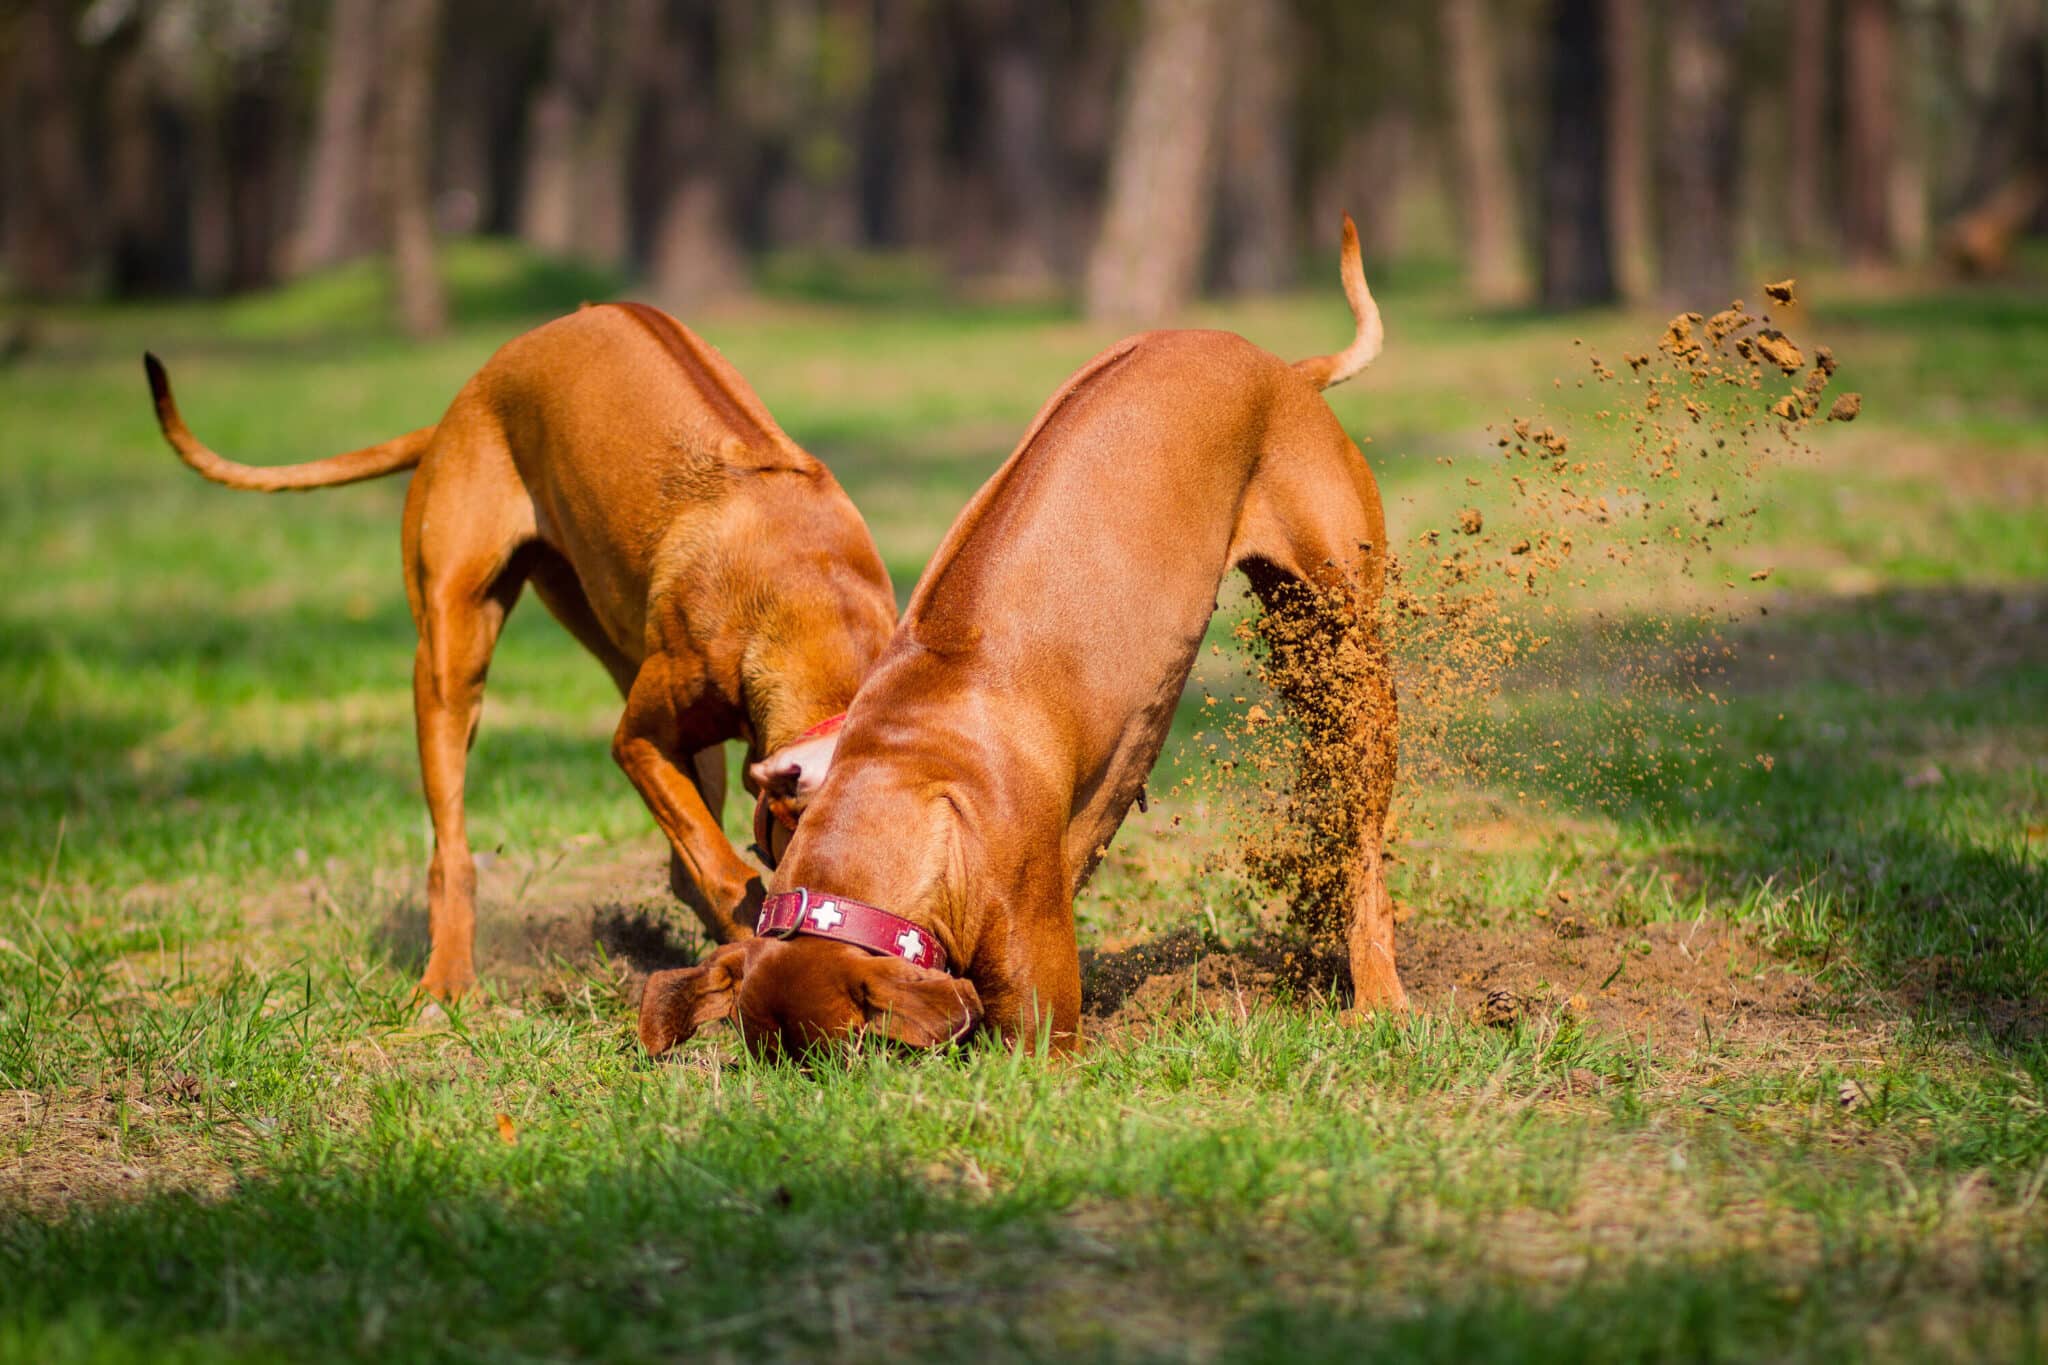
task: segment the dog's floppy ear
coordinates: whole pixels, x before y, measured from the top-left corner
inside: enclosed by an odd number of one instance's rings
[[[697,966],[655,973],[648,978],[642,994],[638,1026],[639,1038],[650,1055],[658,1056],[694,1035],[705,1024],[731,1015],[746,966],[746,944],[723,945]]]
[[[873,957],[856,965],[853,995],[870,1025],[894,1041],[914,1047],[932,1047],[963,1039],[981,1020],[984,1010],[973,983],[893,957]]]

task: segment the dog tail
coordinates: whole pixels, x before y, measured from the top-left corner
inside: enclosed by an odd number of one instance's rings
[[[1348,213],[1343,220],[1341,274],[1346,296],[1356,323],[1356,333],[1350,345],[1338,353],[1297,361],[1293,368],[1318,389],[1325,389],[1349,379],[1372,363],[1382,350],[1384,331],[1379,310],[1366,282],[1357,230]]]
[[[166,440],[188,466],[211,481],[237,489],[268,492],[304,490],[339,485],[379,477],[418,465],[437,427],[430,426],[367,448],[299,464],[270,467],[245,465],[225,458],[199,441],[188,428],[177,410],[165,369],[155,355],[146,353],[144,361],[160,427]]]

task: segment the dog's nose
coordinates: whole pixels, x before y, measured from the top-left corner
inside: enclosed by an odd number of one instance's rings
[[[796,792],[802,773],[801,765],[788,761],[771,758],[762,760],[750,766],[748,772],[751,784],[759,794],[788,798]]]

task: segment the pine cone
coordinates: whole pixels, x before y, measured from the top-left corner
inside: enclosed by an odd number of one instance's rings
[[[1479,1022],[1494,1028],[1507,1028],[1512,1026],[1518,1014],[1520,1003],[1515,993],[1509,989],[1501,987],[1489,990],[1477,1013]]]

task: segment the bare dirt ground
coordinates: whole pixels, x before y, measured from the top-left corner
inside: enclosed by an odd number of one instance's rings
[[[1417,1008],[1505,1027],[1570,1016],[1594,1032],[1624,1036],[1639,1047],[1686,1050],[1716,1039],[1766,1051],[1859,1046],[1878,1022],[1867,1012],[1852,1011],[1742,928],[1711,919],[1626,926],[1604,923],[1593,906],[1541,910],[1535,923],[1485,926],[1408,916],[1399,931],[1402,973]],[[483,870],[478,954],[486,980],[506,1001],[558,992],[571,980],[608,975],[622,1003],[633,1000],[647,972],[696,960],[705,943],[689,912],[671,899],[657,840],[629,847],[589,845],[534,859],[502,857]],[[1110,1038],[1203,1011],[1239,1013],[1266,1007],[1295,1007],[1341,995],[1342,963],[1277,932],[1226,945],[1192,926],[1165,929],[1114,926],[1083,953],[1084,1006],[1095,1037]],[[375,937],[401,962],[425,943],[424,912],[413,899],[392,902]]]

